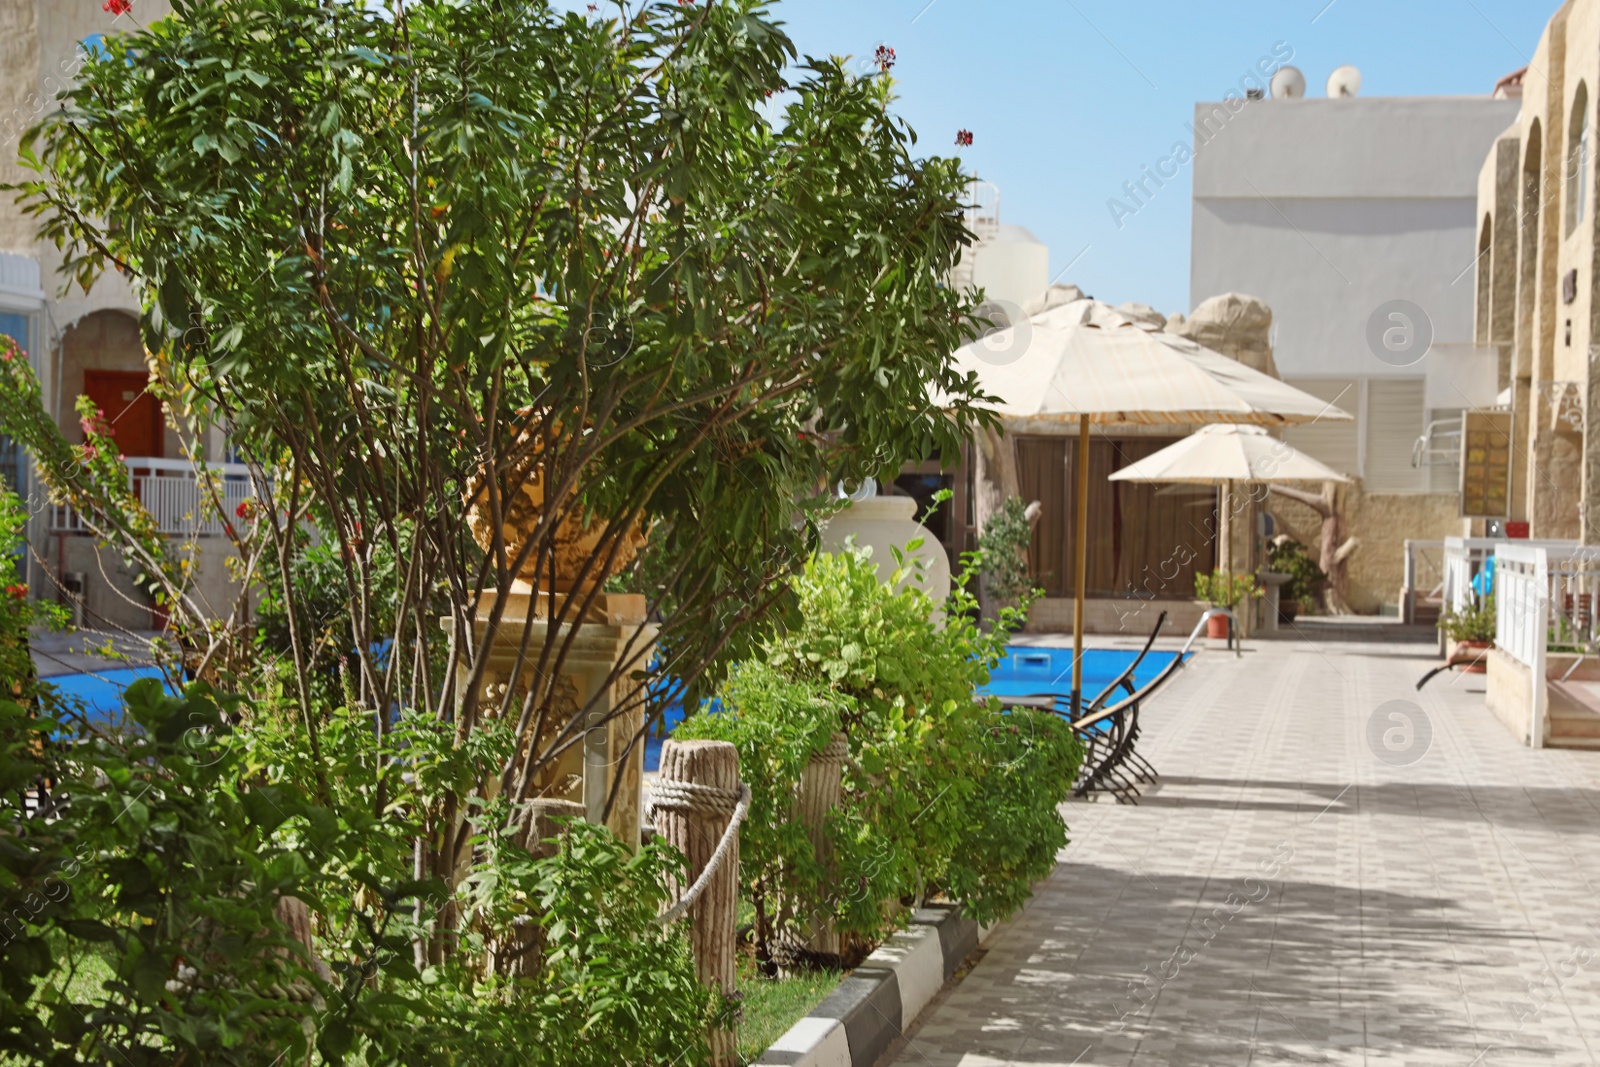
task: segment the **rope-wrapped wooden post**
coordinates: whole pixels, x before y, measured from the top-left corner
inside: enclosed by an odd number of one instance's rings
[[[687,885],[674,887],[674,896],[688,902],[691,944],[699,979],[729,1003],[736,993],[735,949],[738,896],[738,856],[737,825],[748,805],[748,792],[739,781],[737,749],[729,742],[705,740],[667,741],[663,744],[659,780],[651,792],[651,805],[658,834],[688,858]],[[735,1062],[735,1034],[731,1027],[717,1026],[710,1033],[712,1067],[731,1067]]]
[[[791,817],[805,828],[817,863],[825,870],[832,869],[833,849],[827,830],[827,817],[842,800],[842,769],[850,753],[846,734],[836,732],[824,748],[814,753],[802,772]],[[838,967],[842,953],[841,939],[830,918],[818,911],[794,915],[794,923],[780,934],[778,962],[785,970],[812,966]],[[787,907],[807,908],[808,901],[785,902]]]

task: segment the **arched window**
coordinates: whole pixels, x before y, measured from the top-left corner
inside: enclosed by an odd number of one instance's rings
[[[1493,220],[1491,215],[1486,214],[1483,221],[1478,250],[1476,285],[1475,332],[1477,344],[1488,344],[1491,329],[1492,279],[1493,268],[1492,251]]]
[[[1585,216],[1589,178],[1590,132],[1586,84],[1580,82],[1572,106],[1567,153],[1564,196],[1565,200],[1565,234],[1570,235]]]

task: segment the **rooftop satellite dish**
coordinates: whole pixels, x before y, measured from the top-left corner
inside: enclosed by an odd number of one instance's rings
[[[1307,85],[1304,74],[1298,69],[1292,66],[1284,66],[1274,73],[1270,83],[1271,95],[1273,99],[1299,99],[1304,97]]]
[[[1327,85],[1327,95],[1330,99],[1353,98],[1359,94],[1362,82],[1361,72],[1355,66],[1345,65],[1334,70],[1330,76]]]

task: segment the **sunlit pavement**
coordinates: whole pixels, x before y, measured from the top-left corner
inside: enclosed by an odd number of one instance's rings
[[[1027,910],[994,934],[980,963],[925,1014],[891,1062],[936,1067],[1017,1065],[1450,1064],[1592,1064],[1600,1045],[1600,752],[1525,749],[1483,705],[1483,676],[1441,675],[1419,694],[1413,684],[1436,661],[1418,644],[1252,643],[1242,660],[1214,649],[1199,656],[1147,710],[1141,746],[1165,777],[1135,808],[1103,800],[1065,807],[1073,840]]]

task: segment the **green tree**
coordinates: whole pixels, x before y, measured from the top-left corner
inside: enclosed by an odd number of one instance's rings
[[[906,458],[954,452],[981,398],[948,358],[971,328],[972,297],[943,284],[968,238],[960,212],[966,182],[954,160],[916,158],[913,133],[893,117],[888,76],[854,77],[837,58],[800,58],[764,4],[751,0],[620,5],[615,17],[558,12],[549,2],[306,0],[174,0],[174,17],[112,39],[25,147],[39,175],[23,192],[82,285],[114,266],[145,299],[144,333],[156,379],[196,457],[213,428],[256,470],[265,497],[229,530],[254,575],[271,559],[288,686],[314,753],[327,711],[312,669],[325,615],[295,578],[306,520],[336,552],[354,697],[365,708],[417,707],[465,736],[489,718],[513,724],[519,740],[497,772],[462,789],[427,849],[426,874],[450,873],[469,847],[471,795],[527,796],[541,770],[580,740],[584,715],[557,716],[557,679],[572,642],[553,642],[539,655],[538,685],[481,697],[493,633],[520,572],[536,595],[551,591],[566,531],[585,530],[576,593],[559,602],[558,627],[585,613],[637,528],[649,528],[649,550],[621,580],[644,592],[661,627],[658,665],[702,692],[731,654],[751,648],[815,538],[804,517],[827,505],[819,487],[894,471]],[[185,642],[211,655],[242,632],[241,620],[207,621],[185,600],[182,562],[126,514],[138,506],[104,486],[115,474],[70,451],[13,363],[0,415],[46,462],[50,484],[162,585]],[[635,647],[616,672],[642,686],[646,651]],[[533,527],[520,547],[503,536],[511,519]],[[480,548],[465,517],[474,504],[489,542]],[[540,486],[543,508],[530,512],[520,490]]]

